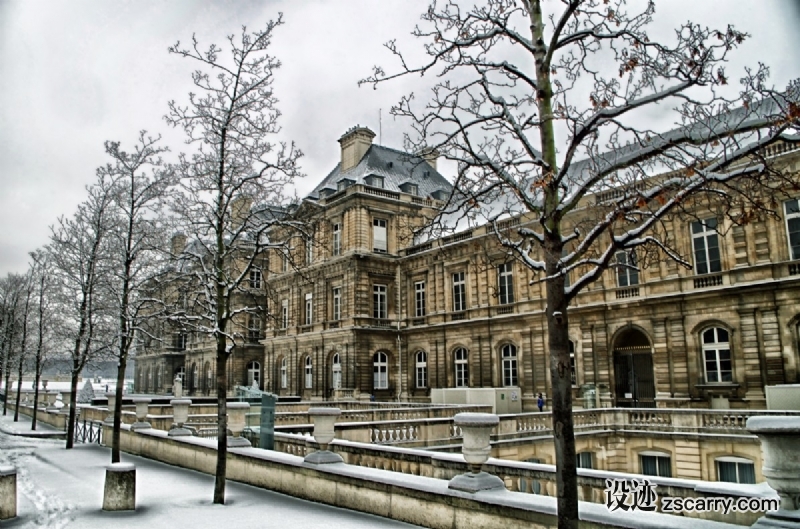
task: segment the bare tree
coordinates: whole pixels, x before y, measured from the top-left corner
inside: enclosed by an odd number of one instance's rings
[[[25,302],[20,304],[21,312],[21,331],[18,356],[17,388],[15,405],[14,422],[19,421],[19,408],[21,400],[21,394],[25,362],[27,359],[28,325],[30,313],[30,301],[34,291],[32,275],[30,271],[22,278],[20,289],[20,298]],[[38,406],[38,402],[34,401],[34,407]]]
[[[280,131],[278,121],[280,114],[272,87],[275,71],[281,63],[267,52],[273,33],[282,22],[280,15],[277,20],[268,22],[266,28],[250,33],[243,27],[240,36],[228,36],[229,56],[223,59],[220,48],[212,44],[204,51],[195,37],[187,49],[176,43],[168,51],[197,62],[200,68],[191,75],[197,93],[190,93],[187,106],[171,101],[166,122],[185,131],[188,143],[197,146],[194,154],[180,156],[179,171],[181,181],[173,209],[184,222],[184,231],[190,237],[180,270],[190,272],[194,291],[191,302],[192,310],[176,314],[175,318],[197,333],[210,336],[216,343],[216,378],[218,413],[218,447],[213,503],[224,504],[227,448],[227,361],[237,343],[230,324],[237,315],[258,313],[260,307],[233,302],[245,291],[250,272],[269,244],[264,232],[283,219],[287,188],[299,173],[297,162],[302,153],[292,144],[270,142],[269,138]]]
[[[50,257],[54,268],[54,284],[58,285],[57,295],[61,304],[61,311],[68,324],[67,340],[73,344],[70,353],[71,394],[66,449],[73,448],[76,411],[78,376],[90,360],[108,348],[108,340],[98,340],[104,325],[102,310],[108,308],[102,294],[107,294],[107,285],[102,282],[108,278],[106,239],[110,227],[109,212],[111,200],[111,183],[101,175],[96,184],[87,188],[89,195],[72,218],[61,217],[51,229]]]
[[[99,176],[111,182],[110,209],[109,215],[112,219],[108,235],[110,270],[114,278],[110,285],[112,301],[118,322],[116,353],[118,364],[112,440],[112,462],[120,462],[120,439],[121,411],[126,368],[135,333],[140,332],[143,320],[152,314],[151,301],[144,293],[143,285],[158,273],[166,253],[160,248],[164,239],[163,222],[161,218],[161,207],[171,182],[171,175],[165,168],[160,155],[169,149],[157,145],[160,138],[148,137],[145,131],[141,131],[137,143],[131,152],[122,150],[119,142],[105,142],[105,151],[114,162],[98,169]]]
[[[39,385],[47,351],[46,335],[55,317],[49,310],[52,300],[49,294],[52,270],[50,265],[48,251],[41,249],[30,253],[32,261],[30,273],[35,286],[38,299],[36,304],[37,316],[36,320],[37,330],[37,345],[33,360],[34,378],[34,403],[38,402]],[[36,431],[38,406],[34,405],[32,416],[31,429]]]
[[[578,503],[568,340],[568,306],[575,296],[610,267],[631,266],[615,261],[617,252],[641,247],[689,266],[662,225],[695,199],[717,204],[737,223],[769,210],[775,200],[761,186],[777,189],[787,175],[771,168],[763,149],[777,141],[794,141],[800,115],[797,82],[781,93],[768,87],[766,66],[744,72],[739,90],[727,86],[729,76],[724,67],[731,54],[748,36],[729,26],[718,31],[688,22],[677,28],[671,40],[655,41],[646,32],[655,12],[655,0],[628,4],[625,0],[486,0],[468,8],[457,2],[433,0],[413,34],[424,40],[428,58],[418,67],[409,63],[392,40],[386,46],[400,61],[399,71],[389,74],[379,67],[364,82],[375,85],[408,74],[436,76],[430,99],[420,102],[409,94],[391,112],[408,119],[414,130],[410,148],[433,147],[459,166],[454,194],[442,214],[452,226],[464,226],[471,222],[492,223],[499,241],[546,284],[546,316],[552,380],[552,416],[557,467],[558,525],[562,528],[578,526]],[[522,218],[519,229],[500,231],[498,218]],[[646,126],[654,111],[662,113],[670,125],[662,128]],[[566,280],[572,271],[577,278],[570,284]]]
[[[22,283],[22,277],[14,274],[10,274],[0,281],[0,294],[2,298],[2,337],[2,346],[0,350],[2,354],[2,367],[5,378],[5,394],[3,406],[3,415],[7,415],[12,369],[13,363],[16,359],[14,344],[18,330],[19,303]]]

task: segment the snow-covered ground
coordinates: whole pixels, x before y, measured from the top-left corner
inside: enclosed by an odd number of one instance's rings
[[[226,506],[211,504],[214,477],[125,454],[121,460],[137,465],[136,512],[106,512],[101,510],[105,468],[110,461],[110,449],[96,445],[78,445],[70,451],[64,450],[64,441],[37,439],[8,435],[11,429],[22,432],[29,428],[29,421],[13,422],[13,416],[0,416],[0,466],[10,464],[18,468],[18,519],[0,523],[3,529],[66,528],[95,529],[154,528],[185,527],[193,529],[243,527],[294,529],[381,528],[410,528],[415,526],[370,515],[323,505],[229,481],[226,488]]]

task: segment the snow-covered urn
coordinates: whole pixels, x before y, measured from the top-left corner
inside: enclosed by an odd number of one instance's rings
[[[499,424],[499,418],[496,414],[474,413],[460,413],[454,416],[454,424],[461,428],[463,439],[462,452],[466,462],[470,465],[472,473],[459,475],[450,480],[448,488],[469,492],[484,490],[505,488],[503,481],[498,477],[481,471],[481,467],[488,459],[491,452],[490,437],[492,429]]]
[[[328,448],[330,443],[335,437],[335,424],[336,420],[341,414],[340,408],[329,408],[308,408],[308,414],[312,420],[314,425],[314,429],[313,433],[315,441],[320,445],[320,450],[307,455],[305,458],[305,462],[317,464],[344,462],[340,455],[331,452]]]
[[[174,399],[170,401],[170,403],[173,409],[173,423],[171,428],[168,433],[169,436],[183,436],[192,435],[191,431],[183,426],[188,419],[189,404],[190,406],[192,400],[186,399]]]
[[[228,447],[248,447],[252,444],[246,439],[240,436],[246,425],[246,415],[250,408],[250,404],[246,402],[228,402],[227,406],[228,428],[232,435],[228,437]]]
[[[55,405],[58,394],[57,390],[46,393],[46,401],[47,405],[46,410],[48,412],[58,412],[59,410]]]
[[[134,430],[151,428],[151,424],[146,420],[149,409],[150,398],[144,397],[139,397],[132,399],[136,406],[136,422],[131,425],[131,430]]]
[[[68,391],[64,391],[60,393],[61,399],[61,401],[63,405],[62,410],[68,410],[71,402],[71,393]]]
[[[756,416],[748,419],[746,425],[747,429],[752,433],[756,434],[761,442],[763,455],[763,463],[762,472],[770,486],[777,491],[781,501],[781,507],[777,513],[779,517],[782,511],[794,511],[793,518],[797,518],[796,522],[800,527],[800,519],[796,511],[800,510],[800,446],[797,441],[800,437],[800,417],[792,416],[771,417],[767,416]]]
[[[5,520],[17,517],[17,470],[12,466],[0,466],[0,520]]]
[[[114,418],[114,412],[116,400],[116,392],[108,392],[104,394],[107,397],[108,403],[107,407],[109,415],[104,419],[104,423],[113,424]]]

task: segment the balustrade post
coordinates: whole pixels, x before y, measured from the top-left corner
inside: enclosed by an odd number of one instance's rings
[[[746,427],[752,433],[756,434],[761,442],[763,455],[762,472],[769,485],[776,490],[780,498],[780,508],[776,511],[769,512],[758,520],[752,527],[760,529],[773,528],[800,529],[800,443],[800,417],[794,416],[771,417],[767,416],[757,416],[747,419]]]
[[[490,438],[491,430],[499,424],[499,418],[496,414],[474,413],[459,413],[454,418],[454,425],[461,427],[463,439],[462,450],[465,461],[470,465],[471,473],[463,474],[456,476],[449,481],[448,488],[472,493],[484,490],[505,489],[504,482],[498,477],[482,471],[482,466],[488,459],[491,452]]]

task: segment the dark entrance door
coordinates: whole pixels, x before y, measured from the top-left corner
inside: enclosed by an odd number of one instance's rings
[[[616,402],[618,407],[632,407],[643,408],[656,407],[652,356],[648,347],[648,351],[628,351],[614,350],[614,362],[616,394]]]

